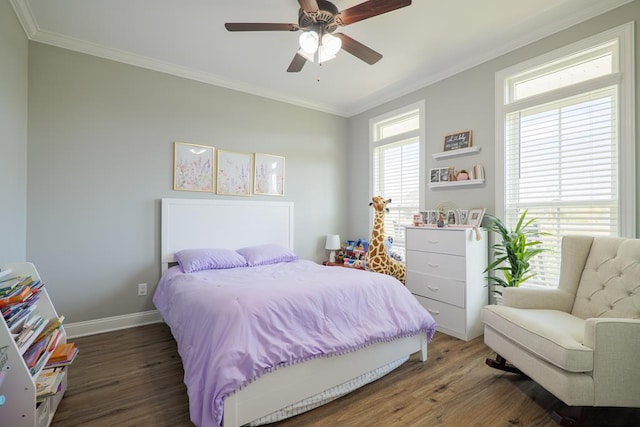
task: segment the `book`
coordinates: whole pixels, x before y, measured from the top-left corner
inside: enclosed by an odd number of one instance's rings
[[[47,340],[42,340],[37,343],[32,345],[27,349],[23,355],[25,362],[30,369],[35,366],[37,361],[46,350],[47,348]]]
[[[42,366],[44,362],[42,359],[51,355],[61,336],[60,333],[60,328],[56,329],[45,338],[33,343],[25,352],[23,355],[25,362],[29,368],[34,368],[37,366]]]
[[[8,279],[7,279],[1,282],[0,283],[1,286],[0,291],[0,297],[4,297],[7,296],[14,291],[17,286],[22,282],[23,278],[21,277],[16,277]]]
[[[65,317],[66,316],[62,315],[56,319],[52,319],[52,320],[49,324],[37,337],[34,341],[34,343],[35,343],[41,340],[50,334],[61,325],[64,320]]]
[[[36,314],[37,319],[36,322],[29,324],[28,323],[30,319],[28,319],[23,328],[16,339],[16,343],[22,355],[29,348],[39,333],[43,331],[46,326],[46,319]]]
[[[29,276],[24,277],[20,275],[19,277],[15,277],[4,280],[0,282],[0,298],[8,295],[15,291],[15,290],[20,288],[31,284],[34,280]]]
[[[36,397],[39,398],[47,397],[56,394],[58,391],[59,387],[66,372],[63,368],[52,368],[50,369],[43,369],[36,379]]]
[[[75,343],[66,343],[62,344],[58,344],[55,348],[49,360],[51,362],[57,362],[67,360],[72,356],[75,347]]]
[[[31,288],[27,285],[28,286],[19,287],[12,293],[5,297],[0,299],[0,308],[13,304],[20,303],[22,302],[31,295]]]
[[[36,306],[34,305],[29,305],[25,307],[20,307],[20,309],[11,315],[11,317],[5,319],[8,327],[10,328],[12,332],[18,332],[17,326],[21,326],[22,320],[26,320],[27,317],[35,310]]]
[[[53,362],[49,359],[50,360],[46,363],[45,368],[60,367],[70,365],[75,359],[79,351],[79,347],[74,347],[70,356],[66,360],[54,361]]]

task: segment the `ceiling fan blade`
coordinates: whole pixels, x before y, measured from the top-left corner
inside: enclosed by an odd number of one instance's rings
[[[363,20],[382,14],[401,8],[411,5],[411,0],[369,0],[342,11],[336,17],[342,25],[348,25]]]
[[[287,72],[300,72],[305,64],[307,60],[302,56],[299,54],[297,52],[292,61],[287,69]]]
[[[286,23],[225,23],[225,28],[229,31],[298,31],[300,27],[296,24]]]
[[[316,0],[298,0],[298,4],[299,3],[301,8],[306,12],[317,12],[319,9],[319,7]]]
[[[370,65],[372,65],[379,61],[382,57],[382,54],[379,53],[359,42],[343,33],[334,33],[333,35],[341,39],[342,43],[342,49],[362,60]]]

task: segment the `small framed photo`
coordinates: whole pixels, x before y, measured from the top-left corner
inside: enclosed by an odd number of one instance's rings
[[[436,210],[428,210],[426,211],[425,212],[425,224],[433,225],[437,225],[438,211]]]
[[[255,153],[254,193],[257,195],[265,195],[284,196],[285,174],[285,157],[259,153]]]
[[[439,169],[440,173],[440,182],[448,182],[449,180],[449,168],[441,168]]]
[[[211,146],[200,145],[182,142],[174,142],[174,178],[173,189],[177,191],[189,191],[214,192],[214,165],[213,161],[215,148]]]
[[[464,225],[467,224],[467,220],[469,211],[465,209],[460,209],[459,212],[459,219],[460,225]]]
[[[234,195],[251,196],[251,191],[252,155],[247,153],[240,153],[222,150],[218,150],[217,167],[217,194],[226,195]]]
[[[456,217],[456,212],[453,210],[448,210],[447,212],[446,221],[447,219],[447,224],[452,225],[453,225],[457,224]]]
[[[485,208],[474,208],[469,210],[468,214],[467,223],[469,225],[473,225],[479,227],[480,227],[484,214],[486,210]]]
[[[440,168],[431,168],[429,172],[429,183],[436,183],[440,182]]]

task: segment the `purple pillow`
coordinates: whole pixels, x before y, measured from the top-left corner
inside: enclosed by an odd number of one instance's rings
[[[271,264],[294,261],[298,259],[297,255],[289,249],[277,244],[266,244],[264,245],[254,246],[238,249],[237,252],[246,259],[249,266],[254,266]]]
[[[247,266],[247,262],[244,257],[235,251],[227,249],[207,248],[202,249],[190,249],[179,251],[174,255],[184,273],[190,273],[205,270],[224,269]]]

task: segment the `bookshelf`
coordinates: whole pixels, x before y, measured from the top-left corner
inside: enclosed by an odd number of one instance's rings
[[[36,379],[42,368],[32,374],[24,359],[22,354],[11,333],[4,318],[0,315],[0,370],[6,369],[6,374],[0,389],[0,395],[5,395],[5,402],[0,408],[0,426],[25,427],[46,427],[50,425],[56,410],[66,389],[67,383],[67,375],[64,376],[58,393],[38,403],[36,401]],[[39,297],[35,311],[47,319],[55,319],[59,317],[44,286],[39,290]],[[34,281],[41,279],[33,263],[0,264],[0,271],[12,270],[13,276],[31,276]],[[59,343],[66,343],[66,333],[61,326]]]

